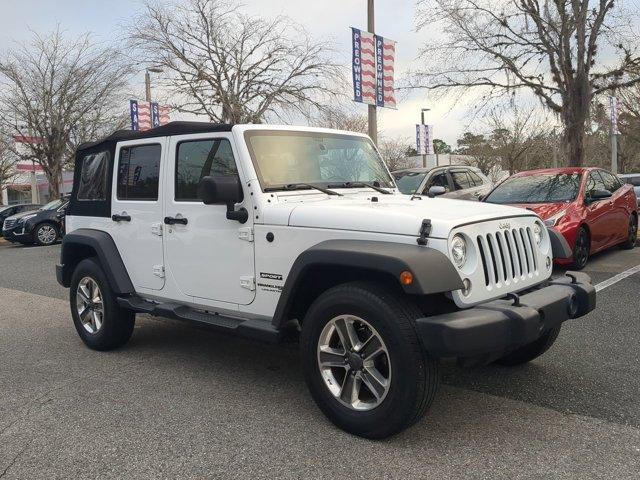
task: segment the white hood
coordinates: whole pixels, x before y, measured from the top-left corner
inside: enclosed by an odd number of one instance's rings
[[[450,231],[458,225],[515,216],[530,216],[535,214],[524,209],[494,204],[439,198],[424,198],[412,200],[407,195],[372,195],[378,198],[377,202],[371,202],[371,192],[366,195],[346,195],[342,197],[330,197],[305,195],[304,202],[299,196],[287,198],[286,203],[277,203],[267,208],[264,214],[264,223],[304,227],[373,232],[417,236],[423,220],[430,219],[432,226],[430,238],[447,238]]]

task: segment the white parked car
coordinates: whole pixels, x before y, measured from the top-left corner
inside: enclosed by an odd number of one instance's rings
[[[632,185],[637,199],[638,205],[640,205],[640,173],[631,174],[621,174],[617,176],[622,180],[622,182]]]
[[[512,207],[439,198],[411,197],[401,194],[369,138],[361,134],[323,129],[265,125],[218,125],[203,123],[176,122],[145,132],[119,131],[100,141],[83,145],[77,151],[73,193],[66,217],[67,229],[57,270],[58,281],[70,289],[71,312],[78,334],[91,349],[108,350],[121,346],[132,336],[136,312],[181,319],[225,332],[276,342],[287,332],[299,332],[302,366],[311,394],[324,413],[339,427],[363,437],[383,438],[414,424],[431,404],[437,389],[439,358],[456,357],[465,364],[497,362],[511,366],[535,359],[551,346],[565,320],[582,316],[595,307],[595,291],[586,275],[575,273],[551,280],[553,254],[567,256],[568,247],[559,234],[547,229],[535,213]]]

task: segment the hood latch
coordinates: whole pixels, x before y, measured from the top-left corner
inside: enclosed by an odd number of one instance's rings
[[[425,246],[427,245],[428,237],[430,234],[432,227],[430,219],[423,219],[420,229],[419,234],[420,235],[416,240],[418,245]]]

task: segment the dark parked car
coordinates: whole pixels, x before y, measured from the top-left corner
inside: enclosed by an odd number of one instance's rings
[[[61,238],[64,232],[64,217],[68,201],[67,199],[58,199],[49,203],[37,210],[26,211],[9,217],[4,221],[2,231],[5,239],[14,243],[46,245],[51,245]]]
[[[493,187],[492,182],[477,168],[466,166],[444,166],[431,168],[413,168],[392,172],[399,189],[402,193],[407,194],[430,195],[429,190],[433,187],[443,187],[432,191],[431,195],[441,194],[446,197],[465,200],[478,200],[488,193]]]
[[[36,210],[42,206],[38,204],[20,204],[18,205],[0,205],[0,238],[2,235],[2,230],[1,226],[3,225],[5,219],[9,217],[17,214],[22,212]]]

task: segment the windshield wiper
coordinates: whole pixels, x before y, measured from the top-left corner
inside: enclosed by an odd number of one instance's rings
[[[329,185],[330,187],[339,188],[358,188],[367,187],[377,191],[383,194],[393,194],[389,191],[372,183],[362,182],[346,182],[336,185]]]
[[[342,194],[329,189],[310,184],[304,183],[294,183],[290,184],[287,184],[280,187],[268,187],[264,189],[265,192],[274,191],[288,191],[304,189],[314,189],[319,191],[328,195],[335,195],[342,196]]]

